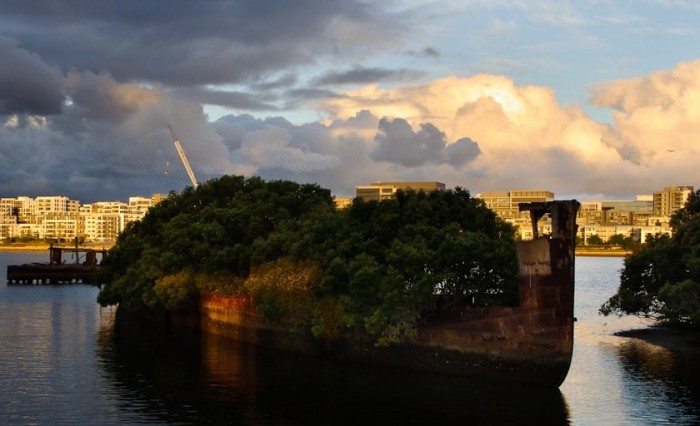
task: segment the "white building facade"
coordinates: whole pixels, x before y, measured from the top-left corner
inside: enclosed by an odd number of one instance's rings
[[[5,198],[0,198],[0,239],[25,238],[56,240],[72,240],[78,237],[89,242],[113,242],[125,228],[128,223],[142,219],[150,207],[165,197],[157,194],[153,198],[137,197],[130,197],[128,203],[118,201],[100,202],[82,205],[77,201],[64,196],[52,196]]]

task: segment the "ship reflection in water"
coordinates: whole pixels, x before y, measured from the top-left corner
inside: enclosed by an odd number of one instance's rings
[[[140,414],[155,422],[253,424],[485,424],[519,424],[528,419],[528,424],[568,424],[568,409],[559,389],[543,389],[470,381],[460,378],[337,363],[302,354],[265,350],[217,336],[176,329],[166,331],[119,325],[110,330],[105,330],[100,339],[98,353],[108,381],[118,387],[120,403],[123,407],[139,406]]]
[[[91,286],[0,286],[0,388],[0,417],[4,424],[246,424],[250,425],[353,424],[554,424],[593,425],[700,424],[700,355],[669,351],[632,338],[613,335],[617,331],[645,326],[634,318],[600,317],[596,310],[615,291],[622,259],[579,258],[577,262],[576,316],[574,354],[569,374],[559,390],[544,392],[526,388],[471,382],[458,378],[420,375],[413,372],[341,366],[298,355],[266,352],[219,337],[178,329],[128,329],[114,323],[115,308],[99,308],[95,301],[97,289]],[[0,253],[0,271],[8,264],[25,263],[44,258],[44,254]]]

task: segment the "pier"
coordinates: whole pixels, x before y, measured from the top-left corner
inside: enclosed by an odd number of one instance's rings
[[[7,265],[7,284],[47,284],[51,285],[64,284],[95,284],[99,265],[97,258],[98,251],[93,249],[79,248],[76,240],[75,247],[54,247],[52,243],[49,248],[49,263],[33,263],[18,265]],[[64,254],[72,254],[76,262],[68,263],[63,259]],[[100,251],[104,257],[105,250]]]

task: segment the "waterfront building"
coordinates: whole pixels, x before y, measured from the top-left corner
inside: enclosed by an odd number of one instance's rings
[[[19,215],[19,211],[22,205],[20,201],[15,198],[0,198],[0,217],[9,217],[11,216],[17,218]]]
[[[671,234],[672,231],[669,224],[670,216],[654,214],[653,197],[649,195],[639,195],[633,200],[624,200],[582,201],[577,217],[578,235],[586,244],[590,237],[597,236],[603,242],[607,242],[614,234],[629,237],[634,241],[645,241],[648,235]],[[519,212],[519,204],[529,202],[546,202],[554,199],[554,195],[551,191],[537,190],[525,190],[521,191],[500,191],[484,192],[477,195],[484,203],[501,217],[517,227],[518,237],[523,240],[533,239],[528,212]],[[547,217],[543,217],[538,226],[539,235],[545,235],[551,232],[551,226]]]
[[[600,224],[591,224],[589,225],[579,225],[578,232],[578,236],[582,241],[584,245],[588,245],[589,239],[593,236],[598,236],[603,243],[607,242],[615,235],[621,235],[626,238],[631,237],[632,241],[643,242],[651,235],[655,236],[664,235],[672,236],[672,231],[670,227],[662,225],[642,225],[644,226],[628,225]]]
[[[96,212],[86,214],[82,216],[84,221],[83,226],[83,231],[87,240],[97,242],[115,241],[120,233],[123,231],[126,223],[125,218],[125,214],[115,213],[104,213]]]
[[[34,199],[29,197],[21,196],[17,197],[18,207],[18,222],[23,223],[31,223],[34,221],[36,214],[36,203]]]
[[[603,209],[632,212],[637,213],[653,213],[653,200],[652,196],[638,195],[635,200],[605,200],[600,202],[602,210]]]
[[[159,203],[164,200],[168,198],[168,195],[166,194],[155,193],[151,198],[154,205]]]
[[[577,214],[577,224],[580,230],[582,226],[589,225],[598,224],[603,222],[603,215],[602,202],[598,201],[586,201],[581,203],[580,209]]]
[[[82,206],[80,212],[83,214],[97,213],[106,214],[126,214],[130,212],[130,206],[126,203],[117,201],[107,202],[103,201],[90,204],[86,204]]]
[[[333,201],[336,209],[341,209],[348,208],[352,203],[352,198],[348,197],[334,197]]]
[[[17,215],[11,215],[2,214],[0,217],[0,240],[5,239],[11,236],[11,232],[13,228],[13,226],[17,225]]]
[[[647,226],[645,227],[640,227],[637,232],[638,232],[638,237],[637,241],[646,242],[649,237],[652,236],[668,235],[670,238],[672,235],[672,231],[670,227],[658,226]]]
[[[80,204],[78,200],[72,200],[64,196],[40,196],[35,198],[35,214],[38,216],[77,214],[79,211]]]
[[[103,201],[81,205],[79,201],[63,196],[53,196],[5,198],[0,198],[0,239],[29,237],[30,238],[66,240],[82,237],[87,241],[114,241],[125,228],[128,223],[142,219],[150,207],[165,198],[160,194],[155,194],[152,198],[140,197],[129,197],[129,203],[118,201]]]
[[[128,205],[129,209],[129,213],[134,214],[141,215],[141,216],[145,215],[149,208],[163,199],[159,198],[157,202],[155,196],[151,198],[141,197],[129,197]]]
[[[431,181],[423,182],[378,182],[367,185],[356,186],[356,197],[366,200],[381,200],[394,198],[395,194],[398,190],[409,190],[429,192],[441,190],[445,190],[445,184],[440,182]]]
[[[487,207],[494,211],[497,215],[515,226],[520,240],[529,240],[534,238],[529,211],[520,212],[519,206],[521,203],[546,202],[554,200],[554,193],[546,190],[509,190],[507,191],[490,191],[479,193],[475,197],[482,200]],[[538,234],[543,235],[551,233],[551,225],[549,216],[544,216],[538,224]]]
[[[694,190],[693,186],[672,186],[670,187],[666,187],[661,191],[653,193],[653,213],[658,216],[670,216],[683,207]]]
[[[151,198],[135,196],[128,199],[128,203],[117,201],[103,201],[82,205],[77,201],[64,196],[42,196],[34,198],[23,196],[15,198],[0,198],[0,239],[28,237],[33,238],[64,239],[84,237],[86,241],[104,242],[114,241],[130,222],[141,220],[150,207],[168,197],[161,194],[154,194]],[[605,242],[612,236],[618,234],[631,237],[636,241],[645,241],[648,235],[671,234],[670,216],[684,206],[693,190],[693,186],[674,186],[649,195],[638,195],[635,200],[582,201],[577,220],[579,235],[585,241],[595,234]],[[554,200],[554,193],[546,190],[510,190],[482,192],[476,195],[488,207],[508,222],[516,226],[520,239],[527,240],[533,237],[528,212],[519,212],[519,203],[545,202]],[[356,196],[368,200],[392,199],[398,190],[411,190],[428,192],[445,189],[445,183],[433,181],[402,182],[392,181],[356,186]],[[546,215],[538,225],[539,235],[545,235],[551,232],[551,226]],[[353,202],[350,197],[337,197],[333,199],[337,208],[345,208]]]
[[[525,203],[554,201],[554,192],[543,190],[510,190],[508,191],[491,191],[479,193],[475,197],[482,199],[487,207],[496,212],[496,214],[505,219],[514,219],[524,217],[529,218],[529,212],[520,212],[518,204]]]
[[[29,223],[15,223],[17,224],[0,225],[0,229],[5,228],[2,234],[7,235],[2,238],[24,238],[22,237],[31,238],[40,238],[41,232],[41,224]]]
[[[68,216],[67,215],[62,217],[46,217],[41,219],[39,231],[39,238],[58,240],[74,240],[78,235],[78,220],[77,215]]]
[[[639,195],[633,200],[611,200],[582,202],[577,218],[577,223],[579,227],[579,236],[583,241],[585,245],[591,236],[598,236],[603,243],[608,242],[613,235],[620,235],[630,238],[634,241],[644,242],[648,235],[657,235],[664,234],[671,235],[672,231],[669,224],[670,217],[654,213],[654,195]]]

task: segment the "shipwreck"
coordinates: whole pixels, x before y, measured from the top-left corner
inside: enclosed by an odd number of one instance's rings
[[[288,330],[271,326],[263,321],[250,298],[245,296],[205,295],[200,298],[197,325],[205,331],[223,335],[245,342],[282,349],[324,354],[339,360],[374,364],[481,379],[514,382],[558,388],[567,376],[572,357],[574,337],[574,281],[576,218],[579,202],[572,200],[536,203],[520,204],[520,211],[529,211],[535,236],[534,240],[517,242],[519,305],[514,307],[479,307],[469,306],[437,316],[417,326],[416,337],[410,342],[381,347],[372,341],[352,336],[337,336],[331,341],[319,341],[308,335],[292,333]],[[552,231],[550,235],[537,236],[537,223],[545,214],[551,217]]]

